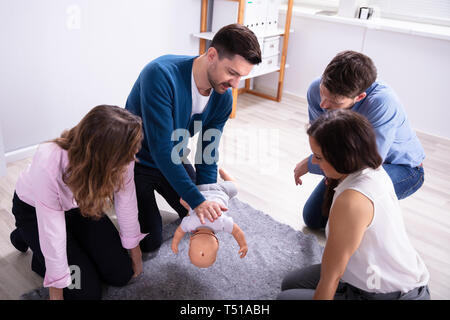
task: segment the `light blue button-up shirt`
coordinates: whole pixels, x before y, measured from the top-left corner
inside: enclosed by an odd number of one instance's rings
[[[377,144],[379,153],[383,160],[383,163],[404,165],[415,167],[421,164],[425,157],[424,150],[420,142],[415,133],[410,126],[406,113],[398,98],[391,88],[377,80],[366,91],[366,97],[354,105],[351,109],[365,116],[371,123],[375,131]],[[321,98],[319,89],[321,77],[312,82],[307,93],[309,119],[310,123],[317,119],[320,115],[327,111],[320,107]],[[309,172],[314,173],[323,174],[318,165],[312,165],[311,160],[312,156],[310,156],[308,166]]]

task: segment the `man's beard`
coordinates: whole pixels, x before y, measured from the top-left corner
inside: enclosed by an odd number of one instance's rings
[[[227,82],[218,83],[214,80],[213,79],[208,69],[207,74],[208,80],[210,84],[214,91],[219,92],[217,93],[221,94],[225,93],[228,88],[232,85]]]

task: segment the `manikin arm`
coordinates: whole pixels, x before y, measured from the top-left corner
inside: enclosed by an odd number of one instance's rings
[[[239,255],[240,253],[240,258],[242,258],[246,256],[248,249],[244,233],[239,226],[235,223],[234,222],[232,233],[233,236],[237,242],[240,248],[240,249],[238,252]]]
[[[176,230],[173,238],[171,247],[173,252],[176,254],[178,253],[178,245],[181,240],[184,236],[185,232],[181,229],[181,226],[178,226],[178,227]]]

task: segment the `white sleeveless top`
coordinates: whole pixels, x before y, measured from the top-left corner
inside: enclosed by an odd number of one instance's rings
[[[370,168],[348,175],[335,189],[335,193],[332,204],[344,190],[353,189],[363,194],[373,202],[374,208],[374,215],[371,224],[367,227],[359,247],[351,257],[341,280],[358,288],[369,292],[386,293],[399,291],[407,292],[417,287],[427,285],[429,278],[429,273],[424,263],[410,242],[406,232],[399,203],[391,179],[383,168],[379,167],[375,170]],[[329,228],[327,223],[326,230],[326,236],[328,237]]]

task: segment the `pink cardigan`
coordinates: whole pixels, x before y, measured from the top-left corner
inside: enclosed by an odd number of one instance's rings
[[[40,245],[45,260],[46,272],[44,280],[44,287],[64,288],[72,283],[67,259],[66,244],[66,228],[64,211],[78,207],[70,189],[62,180],[63,173],[68,164],[68,153],[54,143],[44,143],[39,146],[28,168],[22,172],[16,185],[16,192],[19,198],[26,203],[36,208]],[[124,188],[114,193],[114,204],[119,226],[122,246],[127,249],[135,248],[146,235],[140,232],[134,177],[134,161],[128,165],[124,178]]]

